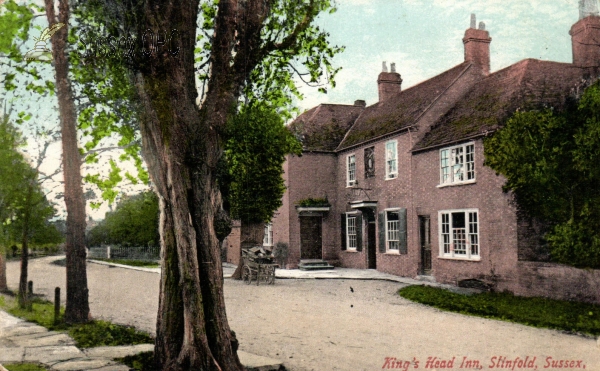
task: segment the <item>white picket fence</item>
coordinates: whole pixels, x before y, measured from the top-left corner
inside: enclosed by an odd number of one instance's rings
[[[154,247],[143,246],[137,247],[127,247],[115,245],[107,245],[105,246],[88,248],[88,258],[113,259],[145,260],[150,261],[155,261],[160,259],[160,247]]]

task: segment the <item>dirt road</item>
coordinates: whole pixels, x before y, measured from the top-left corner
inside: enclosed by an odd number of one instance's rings
[[[247,286],[241,282],[227,279],[225,283],[225,298],[231,327],[237,334],[241,350],[282,360],[290,371],[304,371],[406,369],[440,370],[444,369],[505,369],[509,361],[527,359],[524,366],[517,361],[514,370],[525,369],[528,364],[541,369],[553,369],[552,360],[574,360],[574,367],[561,370],[600,370],[600,352],[595,339],[503,322],[443,312],[402,299],[396,293],[403,284],[380,281],[334,280],[277,280],[274,286]],[[154,333],[157,306],[159,274],[88,264],[88,275],[92,315],[133,326]],[[30,279],[34,281],[34,291],[52,296],[55,286],[62,286],[64,296],[65,268],[48,264],[48,258],[30,262]],[[8,262],[8,284],[15,289],[18,282],[19,262]]]

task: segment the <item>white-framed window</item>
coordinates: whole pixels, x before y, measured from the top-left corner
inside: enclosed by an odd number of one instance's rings
[[[438,212],[440,255],[441,257],[450,258],[472,260],[480,260],[479,216],[477,209],[465,209],[463,210],[447,210]]]
[[[347,250],[357,250],[357,214],[346,214],[346,236]]]
[[[400,239],[399,216],[398,212],[394,210],[389,210],[391,211],[386,211],[386,248],[387,252],[394,253],[399,253],[400,247]]]
[[[386,142],[385,147],[386,168],[385,177],[387,179],[392,179],[398,177],[398,167],[397,144],[397,140],[393,140]]]
[[[273,245],[273,234],[272,223],[266,223],[264,229],[263,246],[268,247],[272,247]]]
[[[467,143],[461,145],[440,149],[440,185],[465,183],[475,181],[474,143]]]
[[[356,156],[353,154],[347,156],[347,185],[348,187],[353,186],[356,182]]]

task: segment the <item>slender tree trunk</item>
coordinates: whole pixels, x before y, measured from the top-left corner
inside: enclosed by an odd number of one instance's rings
[[[81,166],[81,159],[78,147],[77,132],[77,116],[68,73],[69,69],[68,60],[65,52],[68,32],[69,12],[68,0],[59,0],[59,14],[58,21],[65,24],[52,38],[52,51],[56,75],[56,87],[60,116],[62,139],[63,157],[64,191],[67,214],[66,225],[67,229],[66,240],[66,273],[67,277],[66,288],[67,297],[65,315],[65,321],[69,323],[78,323],[88,321],[90,315],[89,311],[88,292],[86,267],[85,232],[86,223],[85,216],[85,201],[82,187]],[[53,0],[45,0],[46,13],[50,27],[57,23]]]
[[[3,248],[0,252],[0,292],[8,290],[7,284],[6,273],[6,265],[7,249]]]
[[[261,246],[263,242],[264,234],[264,222],[255,223],[245,222],[242,219],[241,223],[240,250],[240,262],[238,266],[232,276],[233,279],[242,279],[242,275],[244,263],[242,257],[242,249],[246,248],[250,248],[256,246]]]
[[[25,212],[23,222],[22,240],[21,263],[20,278],[19,282],[18,297],[17,296],[19,307],[26,308],[30,302],[27,294],[28,274],[28,247],[29,225],[33,190],[33,186],[30,181],[28,187],[25,205]]]

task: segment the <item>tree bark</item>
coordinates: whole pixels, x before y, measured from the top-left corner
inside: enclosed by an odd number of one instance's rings
[[[79,323],[88,321],[90,315],[89,308],[86,266],[85,234],[86,222],[85,201],[82,187],[81,166],[81,158],[78,147],[77,132],[77,116],[68,74],[69,70],[68,60],[65,52],[68,32],[69,12],[68,0],[59,0],[59,13],[58,22],[66,24],[52,36],[52,53],[55,67],[56,79],[56,85],[61,127],[63,156],[64,198],[67,212],[66,225],[67,229],[65,246],[66,252],[66,297],[65,321],[69,323]],[[53,0],[45,0],[46,14],[48,19],[49,27],[57,23]]]
[[[231,277],[238,280],[242,279],[242,275],[244,263],[242,257],[242,249],[249,248],[256,246],[262,246],[263,242],[264,234],[264,229],[265,223],[263,222],[254,223],[250,222],[245,222],[242,219],[241,223],[240,240],[240,258],[238,266]]]
[[[0,251],[0,292],[2,292],[8,290],[7,284],[6,273],[6,258],[8,253],[6,249],[2,249],[2,251]]]
[[[32,179],[28,186],[25,205],[25,213],[23,221],[22,242],[20,276],[17,300],[20,308],[27,308],[30,300],[29,300],[27,292],[28,276],[28,245],[29,225],[31,210],[31,206],[33,191],[33,185],[30,183],[34,181]]]
[[[159,33],[176,28],[180,52],[175,58],[157,48],[147,57],[136,76],[136,88],[143,108],[140,121],[144,155],[152,181],[160,201],[160,220],[162,264],[155,359],[162,370],[207,370],[236,371],[244,369],[237,355],[237,341],[227,322],[223,292],[223,275],[215,223],[219,219],[222,201],[216,179],[217,165],[223,152],[220,135],[230,115],[234,113],[241,88],[252,67],[240,74],[232,67],[234,55],[241,58],[244,51],[234,53],[236,29],[240,14],[264,15],[264,1],[242,2],[235,0],[219,2],[211,55],[211,71],[206,98],[201,108],[196,104],[197,94],[194,71],[194,52],[199,1],[150,1],[144,3],[144,23],[136,26],[137,37],[141,40],[147,28]],[[254,30],[257,41],[261,33],[259,28]],[[258,6],[258,9],[245,9],[249,5]]]

